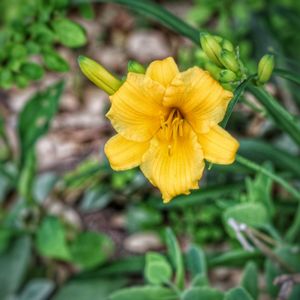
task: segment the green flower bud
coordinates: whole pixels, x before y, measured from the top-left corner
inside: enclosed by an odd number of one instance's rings
[[[227,50],[231,52],[234,52],[234,47],[232,43],[228,40],[227,39],[223,39],[221,44],[222,48]]]
[[[128,63],[127,68],[129,73],[130,72],[144,74],[145,74],[146,70],[144,66],[141,64],[135,61],[131,60]]]
[[[214,37],[216,41],[220,44],[222,43],[223,39],[221,36],[216,35],[212,36]]]
[[[239,63],[234,53],[229,51],[225,49],[223,49],[220,56],[220,60],[223,66],[228,69],[236,73],[237,72],[239,71]]]
[[[122,83],[119,79],[114,76],[101,65],[94,61],[84,56],[79,56],[78,58],[78,62],[81,70],[86,77],[101,89],[110,95],[114,94],[120,87]]]
[[[218,67],[218,66],[213,63],[209,61],[205,63],[204,67],[211,75],[214,79],[219,80],[220,78],[220,74],[222,70],[222,69]]]
[[[221,46],[220,45],[214,37],[207,33],[201,33],[200,38],[200,43],[203,50],[210,60],[216,64],[216,65],[221,66],[221,63],[219,59],[220,54],[222,50]]]
[[[274,60],[274,56],[269,54],[267,54],[263,56],[259,62],[258,67],[258,80],[260,83],[264,83],[268,81],[270,78],[272,74],[274,67],[275,63]]]
[[[229,70],[221,70],[220,75],[220,81],[225,83],[234,81],[236,78],[237,77],[235,73]]]

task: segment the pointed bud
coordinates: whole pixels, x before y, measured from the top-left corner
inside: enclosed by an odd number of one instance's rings
[[[201,46],[203,50],[210,60],[216,64],[216,65],[221,66],[220,59],[219,61],[219,56],[221,52],[222,49],[220,45],[214,37],[207,33],[201,33],[200,36],[200,40]]]
[[[270,78],[272,74],[274,67],[275,63],[274,60],[274,56],[269,54],[267,54],[263,56],[259,62],[258,67],[258,80],[260,83],[264,83],[268,81]]]
[[[227,70],[221,70],[220,75],[220,81],[225,83],[234,81],[236,78],[237,77],[235,73],[231,71],[226,69]]]
[[[213,35],[213,36],[218,43],[221,44],[223,39],[222,37],[217,35]]]
[[[210,62],[206,62],[204,66],[205,68],[211,75],[214,79],[219,80],[220,78],[220,74],[222,70],[217,66],[213,63],[209,61]]]
[[[228,69],[236,73],[237,72],[239,71],[239,63],[234,53],[229,51],[225,49],[223,49],[220,56],[220,60],[223,66]]]
[[[223,39],[221,44],[222,48],[227,50],[231,52],[234,52],[234,47],[232,43],[228,40],[227,39]]]
[[[129,73],[130,72],[142,74],[145,74],[146,70],[144,66],[141,64],[135,61],[131,60],[128,63],[127,68]]]
[[[78,58],[78,62],[81,70],[86,77],[101,89],[107,93],[107,94],[111,95],[113,94],[118,90],[122,83],[102,66],[96,62],[84,56],[79,56]]]

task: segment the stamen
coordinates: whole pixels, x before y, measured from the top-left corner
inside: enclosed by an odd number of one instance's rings
[[[168,155],[171,156],[172,154],[172,148],[176,145],[178,138],[183,136],[183,126],[184,120],[180,112],[177,108],[173,108],[170,112],[168,116],[165,118],[161,115],[161,127],[162,133],[168,144]]]

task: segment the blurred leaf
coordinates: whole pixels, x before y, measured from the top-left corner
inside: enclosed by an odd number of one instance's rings
[[[24,198],[30,201],[32,197],[33,182],[36,169],[35,144],[41,136],[47,133],[50,123],[58,108],[58,102],[63,90],[63,83],[61,82],[51,86],[47,89],[34,95],[26,104],[19,116],[18,129],[18,133],[21,147],[20,172],[18,185],[19,187],[19,191]]]
[[[44,71],[42,67],[38,64],[30,62],[26,62],[28,63],[24,63],[21,67],[21,70],[19,71],[23,72],[21,73],[31,80],[38,80],[42,78],[44,74]]]
[[[253,299],[250,295],[245,289],[241,287],[237,287],[237,288],[232,289],[225,294],[224,300],[253,300]]]
[[[194,276],[192,281],[191,283],[191,287],[207,287],[209,286],[209,282],[208,278],[206,274],[199,274],[195,276]]]
[[[207,265],[205,255],[202,249],[201,248],[194,245],[192,245],[188,250],[186,254],[186,258],[189,271],[190,270],[192,277],[193,278],[198,275],[202,275],[207,276]]]
[[[170,228],[166,228],[166,241],[168,253],[174,267],[176,271],[175,280],[177,286],[181,289],[183,288],[184,284],[184,267],[183,260],[180,247],[175,236],[173,232]]]
[[[271,197],[272,187],[272,179],[268,176],[262,173],[257,173],[257,174],[254,180],[247,178],[246,182],[247,192],[247,198],[249,202],[258,203],[264,204],[265,207],[269,217],[269,219],[274,215],[275,211],[274,205]],[[266,165],[265,167],[270,170],[272,170],[271,167]]]
[[[6,250],[9,245],[9,243],[13,234],[13,232],[7,228],[0,228],[0,255]]]
[[[136,206],[137,205],[133,206],[129,206],[126,216],[126,225],[129,231],[131,232],[135,232],[144,229],[153,229],[153,227],[160,225],[162,222],[162,216],[157,209],[150,207],[146,205],[142,205]]]
[[[241,286],[252,296],[254,300],[258,299],[259,292],[258,281],[258,272],[256,264],[253,262],[248,262],[245,268],[242,279],[241,280]]]
[[[110,295],[109,300],[142,300],[140,299],[147,300],[173,300],[177,299],[176,294],[171,290],[163,287],[155,286],[145,286],[141,287],[133,287],[117,291]]]
[[[5,300],[9,300],[19,288],[21,284],[26,271],[28,266],[31,255],[31,242],[29,237],[25,236],[20,238],[13,241],[9,248],[0,257],[0,299]]]
[[[137,275],[135,274],[140,274],[143,272],[145,264],[145,260],[144,256],[132,256],[124,258],[123,258],[100,267],[99,269],[86,272],[82,272],[76,276],[79,278],[95,278],[112,276],[113,277],[117,275],[119,276],[132,274]]]
[[[296,176],[300,176],[300,168],[297,166],[300,165],[300,157],[294,156],[287,152],[275,147],[274,145],[257,139],[242,139],[238,142],[240,142],[240,146],[239,153],[251,160],[256,161],[254,162],[262,163],[266,161],[271,161],[273,165],[281,170],[286,172],[290,172]]]
[[[88,20],[93,20],[95,16],[95,15],[92,4],[90,3],[83,3],[79,5],[79,8],[81,16]]]
[[[50,70],[60,72],[65,72],[69,71],[70,68],[68,62],[63,58],[56,52],[52,51],[47,51],[43,53],[43,57],[45,66]]]
[[[66,260],[70,260],[70,253],[66,241],[66,234],[64,226],[58,218],[50,216],[46,216],[43,220],[37,232],[35,243],[37,249],[41,255],[51,258],[58,259]]]
[[[114,246],[112,240],[107,236],[103,234],[94,232],[83,232],[78,234],[75,240],[71,245],[70,249],[72,262],[76,263],[80,266],[84,268],[90,268],[105,262],[113,253]]]
[[[277,75],[281,76],[281,77],[291,81],[299,85],[300,85],[300,78],[299,74],[295,73],[292,72],[288,70],[276,69],[275,68],[274,73]]]
[[[162,285],[162,284],[170,282],[172,274],[172,269],[165,257],[158,253],[152,252],[148,252],[146,255],[145,276],[148,282],[155,285]]]
[[[53,291],[54,287],[54,283],[51,281],[47,279],[33,279],[27,284],[20,295],[21,296],[18,296],[16,300],[44,300],[48,299],[51,292]]]
[[[166,204],[157,200],[162,200],[152,197],[149,201],[151,205],[160,209],[167,210],[179,207],[185,207],[192,206],[198,204],[204,203],[210,199],[216,199],[221,197],[222,198],[227,195],[233,194],[237,194],[238,192],[244,188],[244,183],[237,183],[233,184],[219,185],[214,185],[208,186],[196,191],[194,191],[189,195],[181,195],[177,197],[168,203]]]
[[[51,300],[86,300],[90,299],[95,300],[102,300],[106,299],[111,293],[119,289],[125,285],[126,281],[122,279],[92,279],[94,280],[88,279],[90,280],[72,280],[64,285],[54,296]]]
[[[234,234],[233,230],[228,224],[229,219],[233,219],[239,223],[243,223],[249,226],[256,227],[262,227],[270,222],[269,221],[268,215],[266,209],[262,204],[258,203],[243,203],[227,208],[223,214],[224,222],[230,233]]]
[[[78,24],[68,19],[56,19],[52,21],[52,26],[60,43],[64,45],[65,46],[73,48],[80,47],[86,44],[87,41],[85,33],[82,27]]]
[[[46,134],[49,128],[51,120],[52,120],[56,113],[58,108],[58,103],[63,90],[64,84],[63,82],[60,82],[51,86],[45,90],[38,93],[33,96],[26,104],[19,116],[18,129],[19,136],[21,147],[21,165],[25,160],[27,153],[30,153],[30,149],[33,149],[37,140],[45,134]]]
[[[278,126],[280,128],[288,134],[294,141],[296,143],[300,146],[300,125],[296,122],[296,118],[292,115],[284,108],[278,103],[278,100],[273,97],[264,90],[264,89],[256,87],[252,85],[248,85],[248,89],[265,108],[268,114]]]
[[[183,293],[182,300],[222,300],[224,296],[223,293],[215,289],[207,287],[194,287],[192,288],[187,290]],[[243,299],[238,299],[241,300]]]
[[[51,44],[54,40],[55,36],[53,32],[46,24],[37,22],[35,22],[30,26],[29,30],[35,42],[39,43],[40,45],[44,45]]]
[[[14,44],[14,45],[11,50],[9,54],[11,57],[16,58],[21,58],[26,57],[27,53],[27,48],[20,44]]]
[[[242,266],[244,265],[246,260],[253,259],[261,258],[262,256],[261,252],[259,251],[255,251],[251,252],[244,250],[232,250],[224,253],[215,255],[212,257],[208,259],[208,263],[209,267],[226,266]]]
[[[22,89],[27,87],[29,84],[30,83],[28,78],[25,76],[21,75],[17,75],[15,78],[16,83],[17,87]]]
[[[41,203],[45,201],[59,179],[57,174],[48,172],[50,173],[45,173],[38,176],[35,181],[34,186],[33,193],[34,197],[37,202]]]
[[[14,79],[13,76],[12,72],[8,69],[1,68],[0,71],[0,88],[7,89],[11,88],[14,82],[13,79]]]
[[[97,211],[102,209],[108,205],[111,202],[113,193],[112,192],[111,188],[102,185],[98,185],[85,191],[83,198],[81,201],[80,206],[81,211],[86,212]]]
[[[51,2],[55,8],[60,9],[66,8],[70,3],[72,1],[68,0],[51,0]]]
[[[18,183],[18,191],[21,196],[27,201],[31,202],[33,200],[33,196],[32,194],[34,181],[37,165],[37,161],[35,153],[33,149],[28,149],[25,160],[22,165],[19,176]]]

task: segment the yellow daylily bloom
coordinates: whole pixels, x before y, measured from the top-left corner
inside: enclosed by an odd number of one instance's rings
[[[191,189],[197,189],[205,165],[204,160],[219,164],[231,164],[234,160],[239,144],[231,135],[217,124],[223,119],[229,102],[233,96],[231,92],[226,90],[205,71],[196,66],[180,73],[172,57],[164,59],[152,62],[147,69],[145,74],[129,73],[126,80],[116,92],[110,96],[111,107],[107,115],[117,133],[105,144],[105,152],[113,169],[118,170],[124,170],[139,166],[142,171],[149,181],[161,191],[164,202],[168,202],[178,194],[189,194]]]

